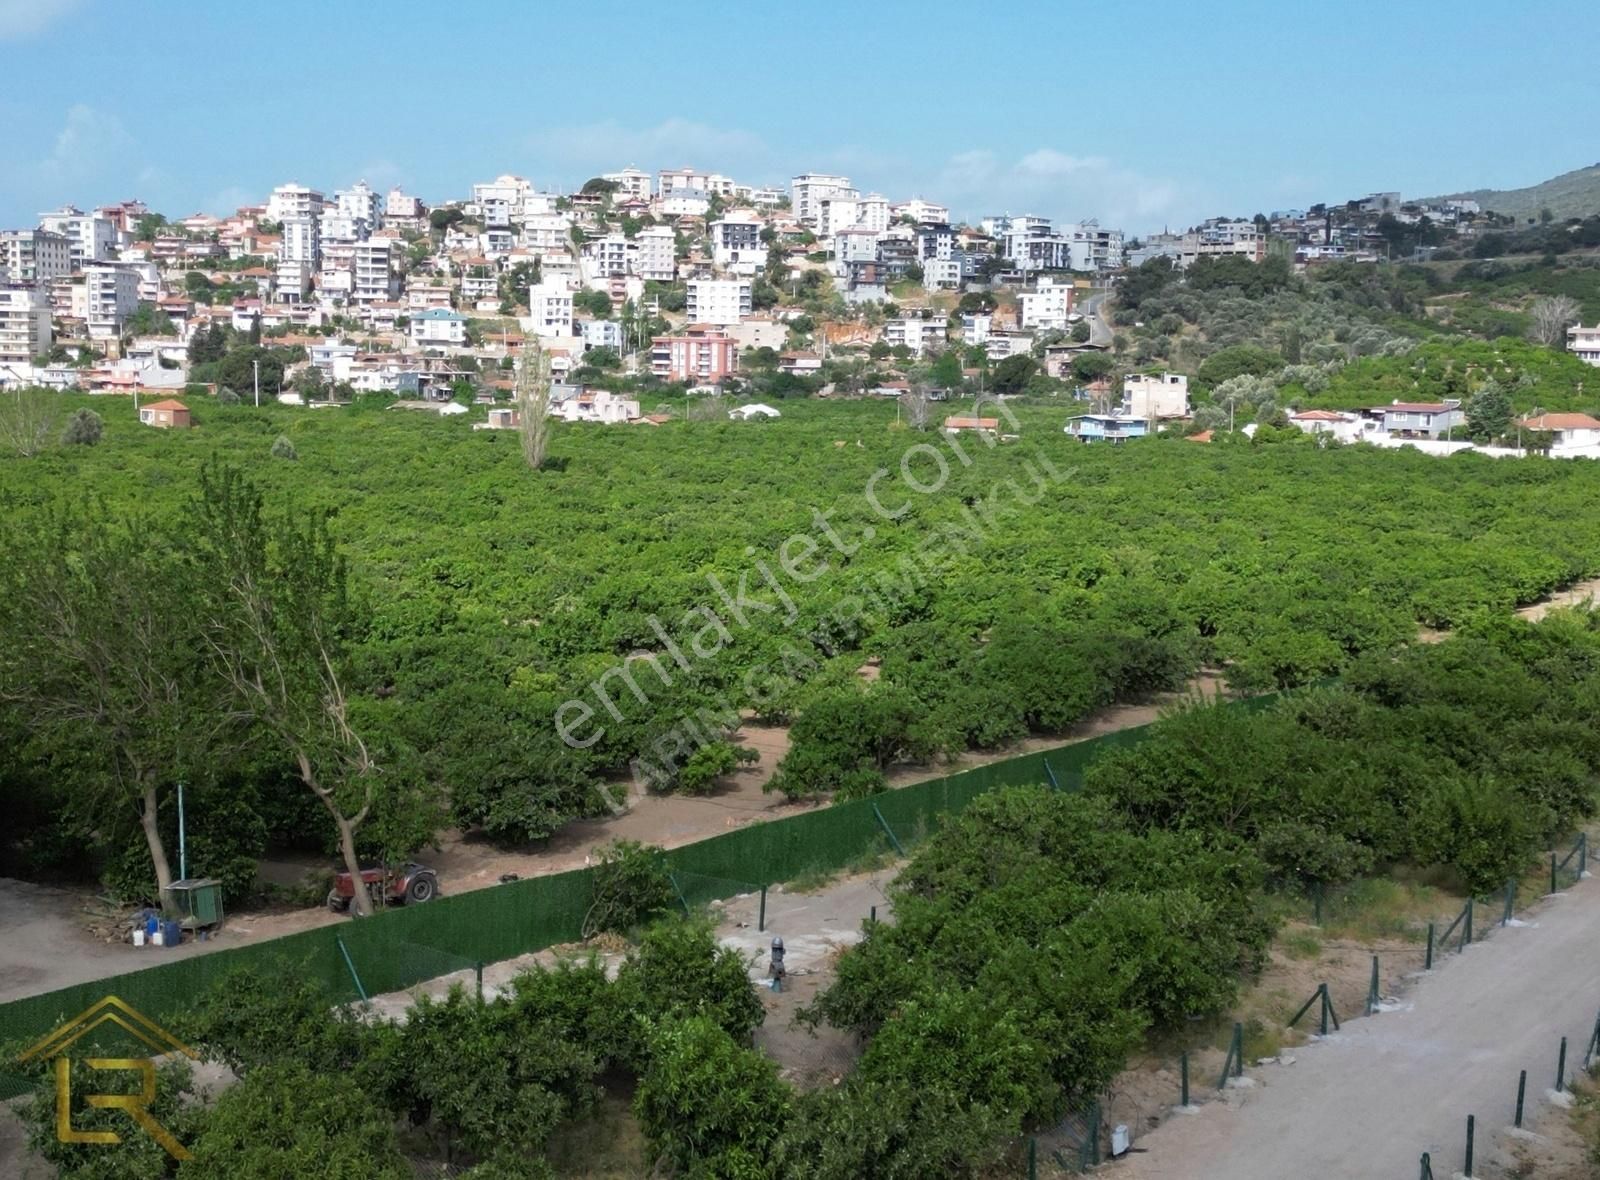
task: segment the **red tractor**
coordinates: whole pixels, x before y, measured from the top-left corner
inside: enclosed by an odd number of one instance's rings
[[[420,904],[436,898],[439,891],[436,873],[426,866],[412,862],[392,868],[364,867],[361,871],[362,885],[378,905]],[[327,906],[332,912],[342,913],[348,910],[354,897],[351,875],[347,870],[336,873],[335,883],[327,898]]]

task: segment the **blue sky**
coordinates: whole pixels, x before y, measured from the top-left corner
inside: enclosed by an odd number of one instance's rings
[[[108,0],[0,0],[0,119],[9,145],[0,175],[0,227],[31,225],[41,209],[138,197],[169,215],[228,211],[291,179],[329,190],[363,179],[442,201],[506,170],[561,189],[611,167],[701,167],[760,184],[808,170],[846,171],[861,188],[947,201],[959,217],[1004,211],[1099,219],[1136,231],[1397,189],[1408,195],[1530,184],[1600,158],[1593,122],[1600,103],[1592,4],[1576,0],[1435,4],[1360,1],[1303,7],[1246,0],[974,4],[816,1],[805,5],[513,1],[444,3],[281,0],[269,6],[216,2],[131,7]]]

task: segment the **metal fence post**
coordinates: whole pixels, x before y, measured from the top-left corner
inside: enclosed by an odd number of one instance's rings
[[[1180,1105],[1186,1108],[1190,1105],[1189,1098],[1189,1058],[1186,1050],[1181,1054],[1180,1062],[1181,1096]]]
[[[1503,928],[1508,925],[1513,916],[1516,885],[1515,878],[1507,881],[1504,908],[1501,924]]]
[[[1550,854],[1550,887],[1549,892],[1553,894],[1557,891],[1557,873],[1556,854],[1553,849]]]
[[[1036,1151],[1036,1140],[1030,1137],[1027,1147],[1027,1170],[1028,1180],[1037,1180]]]
[[[1043,766],[1050,780],[1051,786],[1053,790],[1058,791],[1061,789],[1058,779],[1050,764],[1047,759],[1043,759]]]
[[[1429,1153],[1425,1152],[1421,1155],[1419,1176],[1419,1180],[1433,1180],[1433,1175],[1431,1167],[1431,1158]]]
[[[1600,1050],[1600,1015],[1597,1015],[1596,1021],[1586,1046],[1584,1057],[1584,1072],[1589,1072],[1594,1061],[1596,1052]]]
[[[1425,962],[1424,971],[1431,971],[1433,964],[1435,937],[1435,923],[1430,922],[1428,926]]]
[[[768,886],[764,883],[761,888],[758,917],[758,932],[764,932],[765,928],[765,918],[767,899]]]
[[[875,904],[870,906],[869,911],[869,920],[872,924],[876,924],[877,921],[876,916],[876,907]]]
[[[368,997],[352,959],[341,938],[336,936],[335,941],[340,950],[362,1002],[368,1001]]]
[[[892,828],[879,809],[875,801],[871,806],[875,817],[890,841],[897,854],[904,857],[905,851]]]
[[[682,891],[675,874],[669,872],[669,880],[676,894],[686,916],[692,913],[691,909]]]
[[[1473,1167],[1475,1116],[1468,1114],[1467,1119],[1467,1129],[1464,1171],[1464,1176],[1469,1178],[1473,1177]]]
[[[1461,950],[1472,942],[1474,907],[1474,899],[1469,897],[1466,904],[1465,923],[1462,940],[1460,944]]]
[[[1376,1013],[1379,1003],[1380,979],[1379,956],[1373,954],[1372,959],[1371,974],[1367,1005],[1367,1016]]]
[[[1586,874],[1587,848],[1587,832],[1581,832],[1579,836],[1579,855],[1578,874],[1580,879]]]
[[[1565,1066],[1567,1053],[1568,1039],[1565,1035],[1561,1037],[1558,1058],[1558,1066],[1556,1080],[1556,1092],[1563,1092],[1565,1088]]]
[[[1320,999],[1320,1036],[1328,1036],[1329,1026],[1329,1015],[1330,1005],[1326,983],[1321,983],[1319,987]]]
[[[1519,1129],[1522,1124],[1527,1073],[1526,1069],[1520,1070],[1515,1111],[1514,1126]]]

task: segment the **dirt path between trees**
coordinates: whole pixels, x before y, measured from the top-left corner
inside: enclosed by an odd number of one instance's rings
[[[1395,1010],[1347,1022],[1340,1032],[1295,1050],[1295,1064],[1247,1070],[1250,1086],[1228,1091],[1227,1101],[1208,1103],[1192,1114],[1176,1115],[1138,1141],[1138,1151],[1106,1169],[1120,1180],[1281,1180],[1285,1177],[1415,1177],[1424,1150],[1440,1179],[1462,1171],[1467,1115],[1477,1116],[1476,1175],[1493,1177],[1510,1158],[1505,1130],[1512,1124],[1519,1070],[1528,1070],[1526,1120],[1531,1122],[1555,1084],[1560,1039],[1568,1037],[1567,1070],[1578,1071],[1600,1004],[1600,904],[1600,884],[1587,879],[1525,914],[1524,924],[1500,929],[1415,982]]]

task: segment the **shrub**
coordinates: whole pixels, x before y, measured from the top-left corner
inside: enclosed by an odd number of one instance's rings
[[[592,869],[593,900],[584,921],[582,931],[585,938],[604,932],[624,933],[647,923],[667,912],[673,902],[673,888],[659,848],[625,840],[616,840],[601,849],[599,859]]]
[[[271,456],[278,459],[291,460],[296,460],[298,456],[297,451],[293,443],[287,436],[279,435],[272,444],[270,451]]]
[[[81,445],[92,446],[98,443],[102,437],[103,425],[100,415],[90,409],[79,409],[74,412],[69,419],[63,432],[62,440],[65,445]]]

